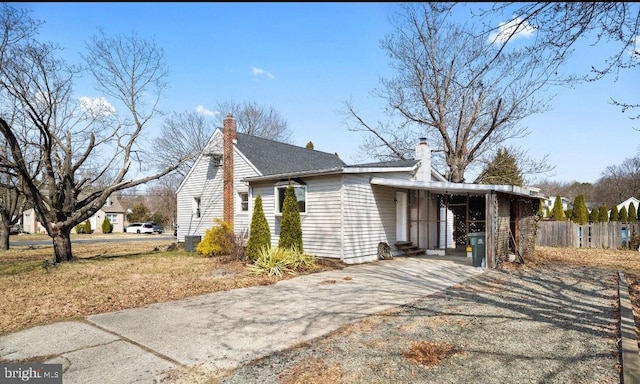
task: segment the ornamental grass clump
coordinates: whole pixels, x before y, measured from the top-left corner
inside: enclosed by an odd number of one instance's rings
[[[273,276],[281,277],[285,274],[294,275],[299,271],[304,270],[311,270],[315,268],[315,257],[300,251],[295,247],[291,248],[273,247],[262,247],[258,253],[257,257],[249,267],[250,272],[257,274],[266,274]]]

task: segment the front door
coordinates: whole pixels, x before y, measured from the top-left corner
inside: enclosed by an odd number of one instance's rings
[[[408,222],[407,216],[408,212],[408,201],[407,192],[397,191],[395,199],[396,205],[396,241],[408,241],[408,232],[407,228]]]

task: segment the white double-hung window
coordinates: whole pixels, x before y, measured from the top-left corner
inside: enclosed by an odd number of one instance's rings
[[[275,211],[278,215],[282,214],[282,210],[285,197],[285,192],[290,183],[294,190],[295,194],[298,205],[298,211],[302,214],[306,213],[307,205],[307,186],[299,182],[288,182],[277,183],[275,189]]]
[[[115,224],[118,223],[118,214],[106,213],[105,216],[106,220],[107,218],[111,224]]]
[[[239,192],[240,202],[240,211],[245,212],[247,212],[249,207],[249,196],[248,192]]]

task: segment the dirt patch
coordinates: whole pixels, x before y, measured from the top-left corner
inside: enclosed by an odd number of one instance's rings
[[[334,384],[343,383],[344,374],[341,369],[341,367],[335,364],[331,365],[320,359],[308,359],[283,372],[279,376],[279,384]]]
[[[443,360],[452,356],[456,353],[452,345],[446,342],[438,341],[421,341],[412,343],[408,351],[403,352],[402,355],[409,360],[428,368],[440,364]]]

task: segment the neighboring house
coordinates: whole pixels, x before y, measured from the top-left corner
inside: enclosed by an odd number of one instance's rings
[[[544,207],[548,208],[547,209],[548,214],[549,214],[553,211],[554,203],[555,205],[556,196],[550,196],[543,200]],[[561,200],[563,211],[566,212],[570,209],[573,209],[573,202],[569,199],[565,197],[561,197]]]
[[[514,186],[456,183],[447,182],[431,165],[431,151],[424,138],[417,146],[415,159],[348,165],[336,155],[256,137],[236,132],[236,122],[230,114],[225,118],[223,129],[217,129],[177,190],[177,237],[179,242],[192,241],[213,226],[215,217],[228,222],[237,234],[248,235],[254,200],[259,193],[262,197],[263,207],[271,232],[272,246],[278,246],[284,189],[291,183],[295,188],[299,204],[305,252],[319,257],[337,258],[349,264],[378,260],[378,243],[388,243],[394,255],[402,254],[400,243],[409,243],[424,250],[428,255],[465,254],[471,232],[485,232],[487,265],[494,268],[499,260],[506,260],[513,249],[523,256],[532,251],[535,244],[535,214],[542,198],[539,189]]]
[[[633,203],[637,213],[639,206],[640,200],[634,197],[630,197],[621,203],[617,205],[617,207],[619,213],[624,206],[628,214],[629,208],[631,203]],[[610,211],[609,209],[609,213],[610,215]]]
[[[113,232],[124,232],[124,226],[125,212],[116,196],[110,196],[105,203],[103,207],[90,218],[91,227],[94,232],[102,232],[102,224],[105,218],[108,218],[113,225]],[[23,216],[23,231],[30,233],[46,233],[45,229],[37,219],[35,213],[34,209],[29,209],[24,211]]]
[[[116,196],[110,196],[105,203],[101,210],[100,210],[93,216],[90,219],[92,229],[97,232],[102,232],[102,224],[105,218],[108,218],[113,227],[112,233],[119,233],[124,232],[125,226],[125,215],[126,211],[122,206]]]

